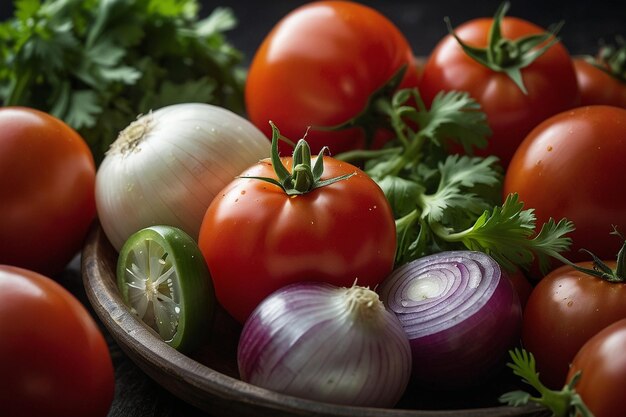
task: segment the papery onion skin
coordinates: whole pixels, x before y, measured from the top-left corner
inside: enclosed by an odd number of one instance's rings
[[[224,108],[202,103],[184,103],[165,107],[140,117],[127,128],[114,143],[99,167],[96,177],[96,202],[99,219],[107,238],[118,251],[131,234],[145,227],[161,224],[180,228],[191,236],[197,237],[205,211],[216,194],[237,175],[269,154],[270,144],[264,134],[244,118]]]
[[[238,348],[238,361],[241,379],[252,384],[283,393],[309,399],[337,404],[382,407],[393,407],[402,396],[410,378],[411,370],[411,355],[408,340],[397,318],[383,306],[375,293],[362,287],[343,288],[324,283],[303,282],[284,287],[266,298],[255,310],[244,325]],[[362,298],[357,302],[357,307],[365,309],[355,313],[347,304],[351,296],[349,292],[364,290],[377,298],[368,307]]]
[[[381,285],[379,289],[383,303],[397,315],[409,338],[413,357],[413,379],[419,384],[446,389],[472,386],[496,372],[499,365],[504,363],[508,349],[517,344],[520,336],[522,311],[519,299],[509,280],[503,275],[499,265],[489,256],[481,252],[463,251],[450,251],[423,257],[397,268]],[[412,294],[413,299],[419,294],[426,295],[422,301],[412,301],[408,294],[410,288],[414,289],[418,294]],[[421,293],[418,288],[417,283],[422,286]]]

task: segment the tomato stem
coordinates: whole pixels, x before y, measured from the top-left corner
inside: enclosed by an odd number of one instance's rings
[[[300,139],[296,145],[292,156],[293,172],[290,173],[283,163],[280,157],[278,147],[278,141],[281,136],[277,127],[270,121],[272,129],[272,141],[270,158],[277,178],[251,176],[237,177],[242,178],[256,179],[270,183],[279,187],[288,195],[298,195],[307,193],[315,189],[332,184],[339,181],[347,179],[356,174],[356,172],[324,180],[321,179],[324,169],[323,162],[324,153],[328,152],[328,147],[323,147],[320,151],[313,167],[310,147],[304,138]]]
[[[484,48],[469,46],[460,39],[455,32],[448,17],[444,19],[449,33],[458,43],[466,54],[479,63],[494,71],[505,73],[520,89],[526,96],[528,93],[523,81],[521,70],[531,64],[542,55],[551,47],[560,40],[555,36],[561,28],[563,23],[561,22],[545,32],[526,36],[515,40],[504,38],[501,32],[502,21],[508,10],[510,5],[508,1],[501,4],[494,15],[493,22],[489,32],[488,47]]]
[[[622,283],[626,282],[626,240],[614,226],[614,230],[610,233],[618,236],[624,241],[617,255],[616,269],[612,269],[601,259],[591,252],[585,249],[580,250],[587,253],[593,258],[593,268],[585,268],[572,262],[560,254],[556,254],[554,257],[569,266],[581,272],[604,280],[608,282],[617,283]]]

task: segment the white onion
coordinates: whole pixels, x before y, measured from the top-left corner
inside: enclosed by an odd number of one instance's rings
[[[96,178],[96,202],[99,219],[106,236],[118,251],[131,234],[145,227],[158,224],[178,227],[196,239],[205,211],[216,194],[246,168],[268,156],[270,151],[270,142],[263,133],[244,118],[226,109],[208,104],[194,103],[184,103],[165,107],[140,117],[123,131],[111,147],[98,170]]]
[[[238,361],[241,379],[252,384],[283,393],[309,399],[338,404],[383,407],[391,407],[399,400],[407,386],[411,372],[411,356],[408,339],[395,315],[385,309],[375,292],[363,287],[340,288],[329,284],[304,282],[290,285],[272,294],[261,303],[247,320],[241,335],[238,348]]]

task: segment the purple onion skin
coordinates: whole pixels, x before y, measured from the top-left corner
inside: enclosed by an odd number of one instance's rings
[[[415,260],[396,269],[381,285],[379,289],[383,303],[398,316],[409,338],[413,359],[413,380],[420,385],[442,389],[456,389],[473,386],[496,373],[506,361],[508,350],[519,343],[522,318],[522,308],[517,293],[496,262],[485,253],[468,251],[453,251],[440,253]],[[442,275],[443,269],[448,268],[460,274],[447,283],[453,286],[462,282],[460,275],[468,272],[466,264],[484,275],[475,290],[467,289],[463,295],[458,294],[452,298],[436,297],[419,302],[422,308],[403,306],[402,285],[406,285],[430,270],[431,274]],[[448,305],[461,300],[465,303],[465,307]],[[405,295],[404,304],[408,303]]]
[[[348,289],[333,286],[329,284],[304,282],[287,286],[273,293],[260,304],[246,321],[240,338],[237,355],[240,377],[243,381],[285,394],[313,400],[337,404],[378,407],[393,407],[402,396],[410,379],[411,369],[411,354],[408,339],[395,315],[384,308],[375,292],[367,290],[376,298],[375,307],[379,308],[371,316],[366,312],[355,319],[342,303],[345,298],[339,291]]]

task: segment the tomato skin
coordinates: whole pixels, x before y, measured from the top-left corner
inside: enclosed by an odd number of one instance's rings
[[[0,263],[15,265],[52,276],[61,271],[79,250],[96,213],[94,193],[95,179],[95,167],[92,154],[85,142],[76,132],[60,120],[38,110],[20,107],[5,107],[0,109],[0,189],[2,193],[2,203],[0,207]]]
[[[626,84],[588,62],[583,58],[575,58],[573,60],[581,96],[581,105],[609,105],[619,107],[626,108]]]
[[[609,417],[626,415],[626,403],[623,397],[626,384],[626,319],[622,319],[606,327],[589,339],[576,355],[573,361],[567,377],[568,382],[577,371],[581,371],[581,377],[575,388],[595,417]]]
[[[478,155],[497,155],[506,168],[517,147],[532,128],[548,117],[577,105],[579,98],[577,82],[570,55],[561,43],[556,43],[530,65],[521,70],[524,84],[529,94],[525,95],[505,73],[492,70],[469,57],[451,35],[446,35],[436,46],[430,55],[424,68],[420,84],[420,91],[424,100],[428,106],[439,91],[466,91],[479,102],[486,115],[493,133],[486,148],[477,150]],[[460,39],[469,45],[482,48],[487,45],[488,33],[493,22],[493,18],[479,18],[467,22],[454,29]],[[504,37],[514,40],[527,35],[545,32],[545,29],[524,20],[513,17],[503,17],[501,30]]]
[[[288,284],[303,281],[321,281],[344,287],[352,286],[356,281],[359,285],[373,288],[389,274],[393,267],[396,246],[395,225],[392,211],[382,191],[374,181],[356,167],[329,157],[324,157],[324,179],[357,172],[351,177],[298,196],[289,196],[277,186],[255,179],[238,178],[228,185],[213,201],[206,212],[200,231],[198,241],[209,267],[218,301],[234,318],[243,323],[258,304],[271,293]],[[276,178],[270,160],[263,160],[242,173],[240,177],[257,176]],[[285,165],[291,171],[291,158],[283,158]]]
[[[0,346],[0,400],[3,415],[18,417],[42,416],[53,417],[105,417],[111,405],[114,392],[114,376],[113,367],[106,342],[95,322],[81,303],[59,284],[40,274],[20,268],[0,265],[0,332],[2,339]]]
[[[413,55],[407,40],[396,26],[377,11],[369,7],[347,1],[316,1],[297,8],[279,21],[263,41],[251,62],[245,88],[245,99],[249,119],[269,137],[271,137],[270,120],[279,126],[283,135],[295,141],[303,136],[307,128],[311,126],[306,138],[313,152],[317,154],[323,146],[328,146],[333,154],[365,146],[365,137],[362,129],[356,128],[335,132],[325,132],[314,128],[337,125],[355,117],[365,108],[370,95],[388,82],[402,66],[408,66],[400,87],[416,87],[418,76]],[[282,142],[278,145],[283,153],[291,155],[291,148]],[[377,137],[382,141],[390,139],[389,135],[382,134]]]
[[[534,208],[538,224],[543,224],[551,217],[557,220],[565,217],[574,222],[576,230],[570,234],[573,242],[568,258],[577,261],[588,259],[587,255],[578,250],[583,248],[589,250],[602,259],[614,259],[621,246],[620,239],[610,236],[614,225],[621,231],[626,231],[626,194],[621,192],[626,171],[626,109],[606,106],[585,106],[553,116],[536,127],[519,147],[505,175],[503,190],[504,194],[516,192],[527,208]]]
[[[523,313],[522,340],[525,348],[534,354],[538,370],[544,383],[554,389],[562,387],[568,371],[569,364],[586,341],[603,328],[616,321],[626,317],[626,283],[611,283],[576,270],[569,266],[563,266],[546,275],[534,288],[529,298]],[[592,268],[592,262],[582,262],[578,264],[587,268]],[[605,262],[610,268],[615,268],[615,262]]]

